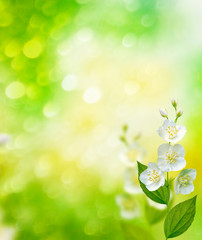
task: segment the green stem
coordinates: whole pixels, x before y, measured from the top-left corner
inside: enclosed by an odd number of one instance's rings
[[[177,116],[174,122],[177,123],[178,118]]]
[[[168,227],[169,224],[169,202],[168,200],[167,207],[167,225],[168,223],[167,228],[167,232],[168,230],[169,225]],[[167,171],[167,186],[166,184],[167,188],[168,194],[169,196],[169,175]],[[168,239],[168,238],[166,235],[166,240]],[[166,234],[167,236],[167,233]]]

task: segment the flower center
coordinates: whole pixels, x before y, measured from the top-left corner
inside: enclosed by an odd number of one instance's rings
[[[138,151],[135,149],[131,149],[133,150],[129,150],[126,154],[127,158],[132,162],[135,162],[137,159]]]
[[[187,187],[187,186],[190,182],[191,179],[189,175],[185,175],[185,176],[179,178],[180,184],[186,187]]]
[[[160,179],[160,177],[158,173],[154,170],[152,171],[151,171],[146,175],[149,176],[149,180],[155,183],[157,183]]]
[[[178,155],[175,151],[169,152],[167,150],[166,155],[166,159],[167,163],[175,163],[176,161],[176,157],[177,159]]]
[[[179,130],[177,130],[176,126],[169,126],[166,128],[166,132],[167,131],[169,135],[169,139],[173,139],[177,134]]]
[[[123,204],[124,209],[128,211],[129,211],[133,210],[135,206],[135,202],[133,200],[129,199],[124,199]]]

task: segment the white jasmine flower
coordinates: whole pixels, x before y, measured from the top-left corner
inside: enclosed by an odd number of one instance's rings
[[[165,176],[164,172],[160,170],[156,163],[152,162],[151,164],[151,162],[148,164],[148,168],[140,174],[140,178],[139,178],[142,183],[145,184],[146,188],[150,191],[154,191],[165,184]]]
[[[164,108],[160,108],[159,111],[161,116],[167,118],[168,118],[168,116],[167,112]]]
[[[175,193],[178,194],[180,193],[186,195],[184,194],[188,194],[194,191],[194,188],[193,181],[196,177],[196,170],[194,169],[183,169],[176,178],[175,181]]]
[[[159,168],[163,171],[165,172],[174,171],[178,171],[182,169],[186,166],[186,162],[184,158],[185,154],[185,150],[184,149],[180,144],[176,144],[173,146],[169,144],[163,144],[159,146],[158,151],[158,160],[157,160]]]
[[[137,202],[133,196],[127,195],[119,195],[116,197],[116,201],[119,206],[121,210],[121,216],[126,219],[132,219],[139,216],[140,214],[139,210],[139,206],[138,206]]]
[[[136,143],[134,143],[121,153],[120,156],[121,160],[129,167],[133,167],[137,165],[137,161],[141,161],[143,156],[143,149]]]
[[[124,189],[127,193],[134,194],[142,193],[142,191],[139,185],[138,180],[138,173],[137,168],[129,168],[125,171],[124,176],[125,183],[124,185]]]
[[[177,124],[168,119],[166,119],[163,124],[157,131],[162,138],[166,141],[173,143],[175,143],[182,139],[186,132],[186,128],[183,126],[175,125]]]

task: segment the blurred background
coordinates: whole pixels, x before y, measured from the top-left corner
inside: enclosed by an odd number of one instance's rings
[[[120,210],[115,201],[115,195],[123,193],[123,175],[125,167],[118,157],[124,146],[119,139],[123,124],[128,124],[129,128],[128,132],[132,136],[141,132],[140,144],[146,151],[144,163],[157,160],[157,147],[164,142],[158,135],[156,131],[161,125],[163,121],[158,111],[159,107],[166,107],[171,118],[174,116],[170,101],[174,96],[178,98],[184,113],[178,124],[186,125],[187,133],[180,143],[185,147],[187,167],[197,169],[197,176],[194,193],[188,196],[176,196],[175,203],[198,194],[197,213],[191,228],[182,236],[176,239],[202,239],[202,202],[200,185],[202,180],[201,146],[202,120],[202,33],[201,29],[202,15],[202,4],[200,0],[179,0],[175,1],[155,0],[0,0],[0,130],[1,134],[0,163],[0,239],[5,240],[86,240],[125,240],[122,225],[132,223],[121,218]],[[149,231],[156,240],[163,240],[163,222],[150,226],[143,216],[135,220],[136,224]],[[143,234],[140,229],[139,236]]]

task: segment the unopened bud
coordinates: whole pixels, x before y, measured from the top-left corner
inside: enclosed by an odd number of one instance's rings
[[[124,124],[122,128],[123,130],[125,133],[128,129],[128,126],[125,124],[125,126]]]
[[[178,100],[175,98],[173,98],[171,102],[174,108],[176,109],[177,108]]]
[[[178,119],[181,115],[182,117],[183,111],[184,110],[180,109],[178,111],[177,109],[176,116]]]
[[[164,108],[160,108],[159,111],[162,117],[168,118],[168,116],[167,112]]]

